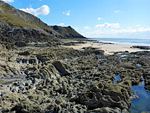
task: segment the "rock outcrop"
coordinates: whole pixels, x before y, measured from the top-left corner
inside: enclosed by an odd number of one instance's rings
[[[149,67],[150,63],[149,56],[149,52],[141,53],[142,52],[134,53],[117,53],[111,56],[105,56],[104,51],[98,50],[94,48],[88,47],[81,50],[76,50],[69,48],[64,48],[61,46],[56,46],[44,47],[45,43],[37,43],[35,44],[29,44],[24,47],[18,47],[12,50],[2,51],[0,55],[1,56],[0,61],[0,111],[5,112],[37,112],[41,113],[46,112],[70,112],[72,113],[77,112],[81,113],[88,112],[86,113],[98,112],[107,113],[111,112],[118,113],[129,113],[131,103],[131,99],[135,99],[139,95],[132,94],[132,86],[136,85],[145,80],[145,89],[149,91]]]

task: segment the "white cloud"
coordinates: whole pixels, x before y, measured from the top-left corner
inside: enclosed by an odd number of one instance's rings
[[[136,25],[136,27],[140,27],[142,25],[137,24],[139,25]]]
[[[136,31],[141,32],[150,32],[150,28],[140,28]]]
[[[103,23],[105,24],[100,24],[96,25],[97,28],[100,27],[113,28],[119,28],[120,26],[120,24],[118,23]]]
[[[118,29],[113,29],[115,28],[109,29],[104,29],[100,27],[96,28],[90,28],[90,30],[86,31],[88,30],[82,30],[81,33],[82,34],[87,37],[93,37],[97,38],[104,37],[135,37],[133,36],[141,38],[143,36],[145,36],[145,38],[150,38],[149,35],[150,37],[150,27],[148,28],[134,28]]]
[[[105,27],[105,24],[100,24],[96,25],[97,29],[99,27]]]
[[[84,29],[86,30],[90,30],[90,27],[89,26],[85,26]]]
[[[14,0],[3,0],[1,1],[8,2],[14,2]]]
[[[117,10],[113,12],[118,13],[121,12],[119,11],[121,10]]]
[[[70,10],[66,12],[63,12],[64,15],[69,16],[70,16],[71,10]]]
[[[99,21],[103,19],[99,17],[97,20]]]
[[[59,26],[64,26],[65,24],[64,23],[60,23],[60,24],[57,25]]]
[[[36,16],[41,15],[48,15],[50,12],[50,8],[46,5],[41,6],[40,8],[34,9],[32,7],[24,9],[19,9],[21,10],[32,14]]]
[[[119,30],[113,30],[110,32],[114,33],[112,32],[117,33],[135,33],[146,32],[150,32],[150,28],[139,28],[137,29],[131,28],[127,29],[123,29]]]

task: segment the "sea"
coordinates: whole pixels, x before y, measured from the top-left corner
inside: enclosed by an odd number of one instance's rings
[[[144,39],[140,38],[142,39],[136,38],[88,38],[91,40],[96,40],[101,42],[112,43],[118,43],[131,45],[144,46],[150,46],[150,38],[145,39],[147,38]]]

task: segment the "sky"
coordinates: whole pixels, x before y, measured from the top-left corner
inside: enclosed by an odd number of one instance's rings
[[[16,8],[27,12],[32,14],[36,16],[49,25],[71,26],[80,33],[85,36],[89,38],[149,38],[150,40],[150,0],[3,0]]]

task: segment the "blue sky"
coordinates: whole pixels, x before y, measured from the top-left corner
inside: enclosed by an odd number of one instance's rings
[[[150,8],[150,0],[3,0],[10,4],[16,8],[30,13],[38,17],[42,20],[49,25],[54,25],[71,26],[77,30],[78,32],[87,37],[92,38],[146,38],[150,38],[150,12],[149,14]]]

